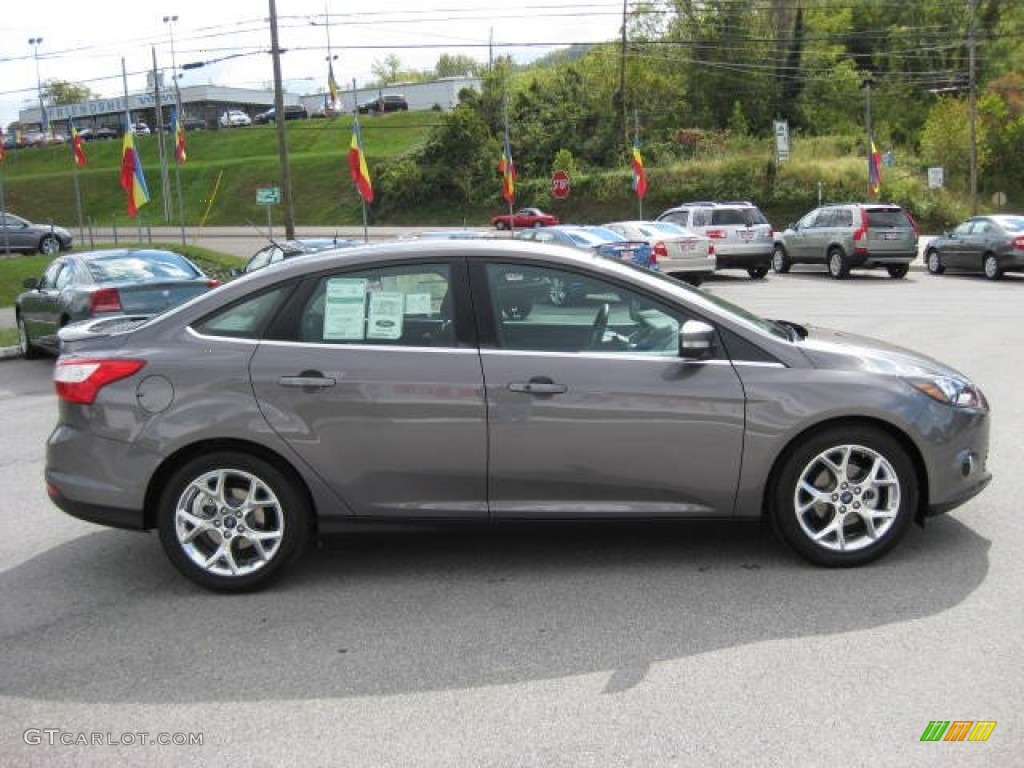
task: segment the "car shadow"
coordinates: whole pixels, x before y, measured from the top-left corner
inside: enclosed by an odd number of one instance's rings
[[[912,529],[901,546],[878,564],[851,571],[810,567],[785,550],[764,526],[754,524],[688,523],[459,527],[355,532],[323,541],[267,592],[230,596],[207,593],[179,576],[164,558],[155,535],[109,530],[80,537],[0,574],[3,601],[4,693],[8,696],[89,702],[158,703],[341,697],[458,689],[594,674],[609,695],[641,684],[652,664],[748,644],[788,638],[844,633],[921,619],[948,610],[968,597],[989,573],[989,542],[949,515]]]

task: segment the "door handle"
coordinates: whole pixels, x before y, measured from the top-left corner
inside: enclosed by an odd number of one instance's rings
[[[305,372],[296,376],[283,376],[278,379],[281,386],[309,389],[320,389],[334,386],[336,383],[336,379],[309,372]]]
[[[568,389],[566,385],[562,384],[558,384],[545,377],[536,377],[525,383],[517,382],[511,383],[507,385],[508,390],[514,392],[535,395],[548,395],[565,393]]]

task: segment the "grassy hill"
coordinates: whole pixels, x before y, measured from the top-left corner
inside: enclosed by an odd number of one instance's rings
[[[866,160],[855,152],[856,141],[826,138],[796,138],[790,160],[776,167],[767,140],[738,139],[723,149],[684,160],[659,158],[653,151],[647,159],[649,191],[642,210],[648,218],[681,201],[701,199],[748,199],[756,201],[779,229],[822,202],[864,199],[866,195]],[[265,222],[267,210],[255,203],[257,188],[279,184],[279,164],[275,125],[188,133],[188,162],[178,170],[169,162],[172,215],[169,224],[178,223],[175,174],[180,172],[187,225],[234,225]],[[353,119],[347,116],[326,120],[290,121],[287,125],[295,216],[299,226],[361,224],[361,205],[348,174],[347,157]],[[66,145],[8,151],[2,170],[8,209],[37,221],[53,220],[74,229],[77,224],[71,153]],[[548,179],[520,177],[517,187],[517,206],[538,205],[569,221],[594,222],[639,216],[639,206],[630,189],[630,173],[625,164],[619,169],[590,169],[573,177],[571,197],[561,201],[550,196]],[[87,142],[88,165],[78,172],[84,218],[97,226],[127,226],[124,195],[119,185],[121,141]],[[924,169],[902,156],[902,164],[884,171],[882,199],[903,203],[930,232],[944,229],[967,214],[964,198],[945,190],[928,190]],[[364,117],[360,122],[366,155],[375,177],[386,164],[421,146],[438,120],[438,113],[422,111]],[[492,203],[468,208],[429,198],[385,217],[373,205],[370,222],[381,224],[483,225],[504,206],[496,179]],[[142,211],[143,224],[165,224],[157,136],[136,137],[152,200]],[[275,208],[275,222],[283,221],[280,209]]]

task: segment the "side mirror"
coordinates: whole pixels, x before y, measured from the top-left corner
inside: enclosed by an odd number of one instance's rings
[[[681,327],[679,333],[679,346],[680,356],[687,360],[700,360],[709,357],[712,351],[716,332],[713,326],[701,321],[687,320]]]
[[[39,280],[36,278],[28,278],[23,281],[23,287],[27,290],[34,290],[38,289],[39,285]]]

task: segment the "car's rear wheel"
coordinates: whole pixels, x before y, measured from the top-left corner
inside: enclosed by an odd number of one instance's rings
[[[827,259],[827,265],[830,276],[835,279],[844,279],[849,275],[850,267],[845,254],[841,248],[835,247],[828,250]]]
[[[791,261],[784,247],[780,244],[776,244],[773,249],[772,264],[771,264],[773,271],[779,274],[784,274],[789,272],[792,265]]]
[[[20,313],[16,319],[19,341],[19,345],[22,356],[26,359],[35,359],[40,357],[40,351],[32,344],[24,321]]]
[[[42,237],[38,247],[40,253],[49,257],[55,257],[60,251],[60,244],[58,240],[55,236],[49,234]]]
[[[752,267],[747,270],[749,277],[753,279],[763,279],[768,273],[768,266],[759,265],[761,266]]]
[[[772,506],[773,521],[779,534],[796,552],[811,562],[826,567],[856,566],[875,560],[895,546],[909,528],[917,503],[918,491],[916,474],[905,449],[890,435],[868,425],[826,429],[813,435],[793,450],[783,463]]]
[[[535,221],[532,225],[533,228],[540,228],[544,226],[543,222],[539,221]]]
[[[932,250],[927,253],[926,260],[928,272],[934,275],[940,275],[944,273],[946,268],[942,262],[939,252],[935,250]]]
[[[302,551],[309,534],[309,510],[294,480],[262,458],[238,452],[224,451],[204,455],[192,460],[175,472],[161,494],[158,511],[158,524],[161,542],[169,559],[186,577],[206,588],[228,592],[246,591],[263,587],[280,574],[282,568]]]
[[[905,264],[891,264],[886,267],[888,273],[891,278],[898,279],[905,277],[909,270],[909,266]]]
[[[984,269],[984,273],[986,277],[992,280],[1000,280],[1003,276],[1003,271],[1000,265],[997,257],[993,254],[987,254],[984,259],[983,265]]]

